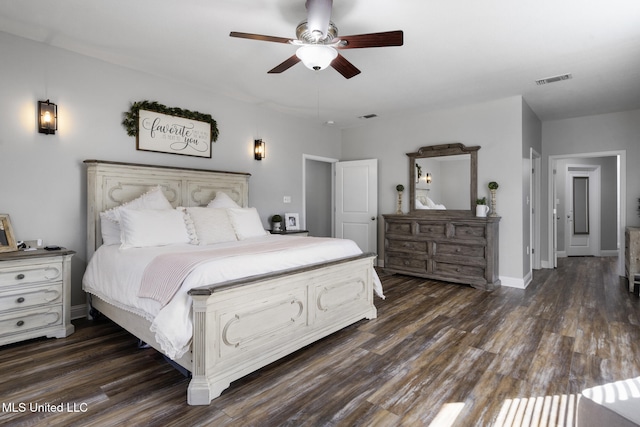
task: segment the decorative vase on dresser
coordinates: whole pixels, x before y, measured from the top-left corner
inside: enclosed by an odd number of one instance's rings
[[[75,332],[70,320],[70,276],[71,258],[76,252],[64,249],[49,251],[40,249],[33,251],[19,251],[0,254],[0,345],[6,344],[43,336],[61,338]]]

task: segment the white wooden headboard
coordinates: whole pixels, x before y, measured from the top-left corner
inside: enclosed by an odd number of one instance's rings
[[[160,184],[165,195],[173,207],[182,206],[188,207],[205,206],[215,197],[216,192],[223,191],[242,207],[248,207],[248,185],[250,174],[246,173],[212,171],[208,170],[145,165],[95,160],[84,160],[87,167],[87,261],[102,243],[99,213],[132,200]]]

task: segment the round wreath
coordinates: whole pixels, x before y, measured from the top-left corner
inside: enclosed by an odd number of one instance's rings
[[[139,109],[146,110],[168,115],[180,117],[197,121],[210,123],[211,131],[211,142],[217,141],[219,134],[217,123],[210,114],[204,114],[197,112],[175,108],[171,108],[154,101],[139,101],[131,104],[130,110],[124,113],[124,118],[122,124],[129,136],[137,136],[139,123]]]

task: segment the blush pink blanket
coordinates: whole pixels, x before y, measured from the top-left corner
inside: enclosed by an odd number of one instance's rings
[[[261,253],[272,252],[311,246],[324,238],[288,238],[275,241],[262,241],[250,246],[244,245],[236,247],[213,248],[195,252],[186,252],[163,254],[154,258],[144,271],[138,297],[149,298],[160,302],[163,306],[167,304],[180,288],[183,282],[190,273],[199,266],[212,260],[237,256],[257,256]]]

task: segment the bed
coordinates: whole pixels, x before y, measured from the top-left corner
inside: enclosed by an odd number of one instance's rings
[[[328,260],[309,255],[302,266],[277,261],[289,258],[277,252],[265,255],[275,265],[263,272],[250,271],[246,277],[224,276],[215,280],[192,269],[175,293],[174,300],[180,295],[189,305],[187,309],[191,329],[186,351],[170,351],[157,329],[153,316],[112,299],[108,292],[99,288],[92,277],[100,272],[119,271],[123,260],[118,258],[124,251],[103,243],[103,227],[108,227],[100,214],[112,211],[148,193],[156,187],[173,208],[202,209],[223,194],[245,211],[249,211],[248,196],[249,174],[133,164],[86,159],[87,174],[87,258],[90,262],[82,286],[88,294],[92,313],[99,312],[166,356],[192,375],[187,392],[187,402],[191,405],[208,405],[236,380],[309,344],[363,319],[375,319],[374,291],[383,297],[379,280],[373,267],[374,255],[347,248]],[[255,253],[265,241],[275,238],[278,245],[294,247],[285,250],[304,253],[307,247],[306,237],[270,236],[265,231],[265,236],[250,237],[244,240],[240,249],[252,260],[262,256]],[[204,258],[207,251],[215,251],[227,243],[206,248],[191,242],[174,245],[179,253],[193,252]],[[135,254],[150,263],[156,260],[155,249],[135,248],[126,250],[127,258],[136,259]],[[152,301],[161,314],[172,304]],[[213,261],[195,263],[197,269],[211,268]],[[95,266],[99,258],[111,259],[112,265]],[[331,248],[337,239],[320,239]],[[200,282],[187,283],[193,276],[200,276]],[[169,251],[165,245],[159,252]]]

